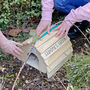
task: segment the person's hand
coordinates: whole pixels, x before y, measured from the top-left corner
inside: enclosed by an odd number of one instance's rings
[[[65,36],[65,38],[68,34],[70,27],[64,20],[56,29],[53,30],[59,30],[57,34],[56,33],[56,37],[60,37]]]
[[[39,34],[39,37],[41,33],[45,30],[47,30],[49,34],[50,27],[51,25],[51,21],[43,20],[41,20],[36,30],[38,36]]]
[[[19,43],[11,40],[5,39],[7,40],[3,41],[0,45],[0,49],[1,48],[3,53],[7,54],[7,53],[12,55],[16,57],[18,57],[22,55],[23,51],[18,47],[16,46],[21,46],[23,45]]]

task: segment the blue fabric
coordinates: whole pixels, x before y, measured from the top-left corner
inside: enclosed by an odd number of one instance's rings
[[[67,14],[72,10],[70,9],[75,9],[79,7],[80,6],[82,6],[88,3],[89,1],[90,3],[90,0],[54,0],[54,7],[59,11],[63,13]]]

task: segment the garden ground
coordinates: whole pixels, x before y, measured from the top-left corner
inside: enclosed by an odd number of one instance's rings
[[[74,90],[89,90],[90,83],[89,79],[89,75],[90,61],[89,63],[90,57],[90,48],[87,41],[84,36],[80,36],[80,37],[73,40],[71,40],[71,41],[73,45],[74,53],[72,59],[67,62],[52,78],[48,79],[46,75],[42,73],[28,65],[25,65],[25,66],[22,72],[17,81],[17,86],[16,84],[15,90],[65,90],[68,86],[70,82],[74,88]],[[1,86],[3,89],[1,90],[11,90],[11,88],[15,79],[17,75],[19,70],[23,63],[20,61],[16,59],[10,55],[5,56],[4,54],[0,52],[0,65],[7,69],[3,72],[0,72],[0,80]],[[16,37],[12,36],[12,37],[7,34],[9,33],[7,33],[10,29],[10,28],[14,28],[10,26],[10,27],[4,31],[4,34],[10,39],[17,41],[21,41],[21,42],[28,38],[29,38],[28,30],[27,32],[24,31],[19,33]],[[35,19],[32,20],[33,23],[29,23],[25,26],[30,29],[31,26],[35,25],[34,29],[37,25],[35,21]],[[65,17],[63,16],[59,16],[59,19],[55,19],[53,23],[58,22],[56,21],[61,20]],[[39,22],[38,19],[37,22]],[[87,35],[87,33],[84,34]],[[72,90],[71,88],[70,90]],[[22,26],[23,28],[23,25]]]

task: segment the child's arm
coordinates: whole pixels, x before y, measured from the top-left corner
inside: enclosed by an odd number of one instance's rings
[[[52,15],[54,4],[53,0],[42,0],[42,19],[40,20],[47,20],[52,21]]]
[[[19,48],[18,49],[17,44],[19,46],[23,46],[21,44],[7,39],[2,33],[0,30],[0,47],[5,54],[9,53],[7,54],[12,54],[13,56],[18,57],[22,55],[23,51]]]
[[[62,24],[57,27],[56,29],[60,29],[59,30],[56,36],[59,37],[57,36],[61,37],[64,33],[66,37],[70,28],[74,23],[83,21],[84,20],[90,21],[90,3],[87,4],[82,7],[80,7],[75,10],[71,10],[71,11],[66,17],[62,23]]]
[[[47,30],[49,34],[49,30],[51,25],[52,19],[52,15],[54,4],[53,0],[42,0],[42,17],[40,22],[36,30],[38,36],[39,35],[40,35],[42,31]]]
[[[0,32],[0,47],[2,43],[2,42],[7,40],[4,35],[3,35],[1,31]]]
[[[74,24],[76,22],[80,22],[84,20],[90,21],[90,1],[89,3],[83,6],[78,8],[75,10],[71,10],[70,14],[67,15],[65,19],[66,23],[70,25],[71,27],[73,23]]]

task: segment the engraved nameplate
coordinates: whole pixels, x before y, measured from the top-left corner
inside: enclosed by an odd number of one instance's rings
[[[69,38],[67,39],[68,38],[63,38],[59,40],[48,49],[43,53],[41,55],[45,60],[47,58],[51,55],[61,47],[62,47],[62,44],[63,46],[66,42],[67,40],[68,42]]]

